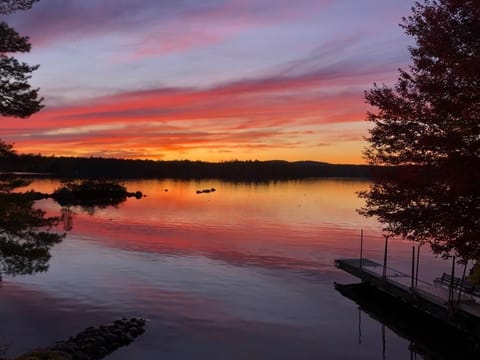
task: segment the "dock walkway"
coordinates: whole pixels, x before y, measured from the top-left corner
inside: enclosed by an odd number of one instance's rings
[[[453,303],[449,302],[448,289],[443,288],[420,280],[418,280],[417,285],[412,287],[412,279],[411,275],[388,267],[384,269],[383,265],[368,259],[336,259],[335,266],[340,269],[385,292],[391,296],[418,308],[421,310],[445,321],[480,338],[480,299],[474,297],[470,295],[461,294],[459,300]],[[456,292],[455,299],[458,300],[458,292]]]

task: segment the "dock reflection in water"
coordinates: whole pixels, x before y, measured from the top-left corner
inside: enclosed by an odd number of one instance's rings
[[[452,359],[472,359],[480,357],[480,349],[477,342],[471,337],[444,322],[391,297],[380,291],[366,284],[353,284],[347,285],[335,284],[335,289],[343,295],[359,305],[359,341],[361,341],[362,327],[361,329],[362,312],[376,320],[381,324],[383,334],[386,326],[401,337],[409,341],[409,347],[412,358],[421,355],[425,358],[443,360]],[[382,337],[382,353],[384,357],[388,345]]]

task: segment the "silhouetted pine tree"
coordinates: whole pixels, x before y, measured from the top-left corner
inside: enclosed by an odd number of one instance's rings
[[[38,89],[33,89],[28,82],[31,77],[31,73],[38,68],[38,65],[31,66],[14,58],[10,53],[21,52],[26,52],[30,51],[31,46],[28,38],[20,35],[6,23],[2,21],[0,24],[0,115],[4,116],[25,118],[38,111],[43,107],[42,100],[38,95]],[[0,14],[8,14],[18,10],[24,10],[30,8],[36,0],[0,0]]]
[[[63,235],[48,230],[58,223],[59,219],[55,217],[47,217],[45,211],[34,207],[35,197],[33,192],[19,193],[11,192],[17,187],[27,185],[27,181],[0,172],[0,282],[2,274],[17,275],[30,274],[48,270],[51,247],[63,240]],[[27,37],[21,36],[4,22],[0,22],[0,115],[5,116],[25,118],[38,111],[42,108],[41,101],[38,97],[38,89],[32,89],[28,82],[32,72],[39,66],[29,66],[8,55],[15,52],[27,52],[31,49]],[[36,0],[0,0],[0,14],[8,14],[15,11],[29,9]],[[17,158],[12,146],[0,141],[0,159],[7,160]]]

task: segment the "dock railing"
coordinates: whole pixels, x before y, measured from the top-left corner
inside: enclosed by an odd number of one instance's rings
[[[458,292],[480,298],[480,288],[476,286],[472,283],[470,281],[455,277],[453,277],[447,273],[443,273],[441,277],[435,279],[435,284],[437,285],[449,287],[453,287],[454,290]]]

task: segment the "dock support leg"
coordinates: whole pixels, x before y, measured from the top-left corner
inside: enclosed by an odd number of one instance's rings
[[[415,279],[415,285],[417,288],[418,282],[419,266],[420,249],[420,245],[418,245],[417,250],[417,256],[416,269],[415,274],[416,272]]]
[[[457,303],[459,303],[461,299],[461,296],[463,288],[465,278],[466,274],[466,270],[468,262],[465,262],[464,267],[463,273],[459,290]]]
[[[360,272],[362,272],[363,260],[363,229],[361,229],[360,240]]]
[[[384,235],[385,239],[384,259],[383,266],[383,274],[382,274],[384,279],[386,278],[387,262],[388,243],[388,241],[389,235]]]
[[[454,288],[455,268],[455,256],[453,256],[452,259],[451,281],[450,284],[449,288],[448,305],[448,316],[450,320],[455,311],[454,306]]]
[[[412,254],[411,271],[411,289],[413,290],[415,283],[414,281],[415,277],[415,246],[412,246]]]

